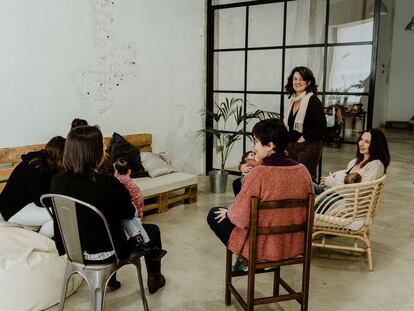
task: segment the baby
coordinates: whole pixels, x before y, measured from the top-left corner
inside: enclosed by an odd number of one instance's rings
[[[345,174],[344,180],[344,184],[347,184],[360,183],[362,179],[361,175],[358,173],[357,173],[353,172],[355,173],[350,173],[346,175]]]
[[[242,175],[246,175],[247,173],[247,172],[242,170],[242,165],[246,164],[247,166],[254,167],[260,165],[261,165],[261,161],[256,161],[255,158],[253,151],[247,151],[249,152],[245,152],[242,157],[238,167],[239,170],[242,171]]]

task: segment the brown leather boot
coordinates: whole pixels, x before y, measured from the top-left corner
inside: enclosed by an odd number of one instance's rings
[[[164,276],[160,273],[162,272],[154,272],[152,273],[148,273],[148,278],[147,283],[150,295],[151,294],[152,294],[156,292],[156,291],[164,286],[165,286],[166,281]]]

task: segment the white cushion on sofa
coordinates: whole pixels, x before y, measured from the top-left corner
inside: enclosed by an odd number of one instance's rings
[[[156,177],[168,174],[174,171],[174,169],[171,165],[171,164],[164,160],[162,156],[160,154],[149,152],[140,152],[141,162],[146,171],[148,172],[149,176],[153,178]]]
[[[59,256],[52,240],[38,233],[21,228],[13,224],[6,222],[0,222],[0,291],[1,295],[0,304],[0,310],[42,310],[51,306],[59,302],[61,289],[63,284],[63,278],[66,265],[66,258]],[[68,292],[73,292],[81,284],[81,277],[72,277],[69,283]]]
[[[149,177],[139,178],[134,179],[134,181],[139,187],[143,193],[144,197],[152,196],[163,192],[167,192],[198,183],[198,176],[185,173],[177,172],[172,173],[154,178]]]

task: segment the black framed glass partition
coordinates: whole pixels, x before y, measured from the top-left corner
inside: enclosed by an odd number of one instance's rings
[[[284,88],[288,75],[295,66],[306,66],[312,69],[316,78],[320,98],[326,108],[335,105],[343,109],[344,125],[342,135],[345,142],[354,143],[356,135],[365,128],[371,127],[374,96],[376,59],[381,0],[258,0],[254,1],[208,0],[207,13],[207,79],[206,108],[211,111],[215,102],[219,103],[228,98],[242,98],[244,106],[244,114],[257,109],[276,112],[283,116],[288,100]],[[245,137],[237,142],[229,158],[226,169],[234,171],[244,151],[251,149],[251,141]],[[206,137],[206,167],[207,171],[218,167],[218,155],[213,137]],[[249,132],[253,124],[247,124],[244,129]],[[208,126],[214,126],[211,120],[206,120]],[[374,12],[369,11],[374,6]]]

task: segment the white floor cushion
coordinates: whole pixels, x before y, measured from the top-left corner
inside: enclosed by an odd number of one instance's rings
[[[0,304],[0,310],[11,310],[15,311],[24,310],[43,310],[59,302],[66,262],[65,256],[60,257],[57,252],[53,241],[50,239],[38,233],[18,227],[7,222],[0,221],[0,291],[1,295]],[[79,277],[72,277],[69,285],[68,292],[71,293],[79,287],[82,279]]]

